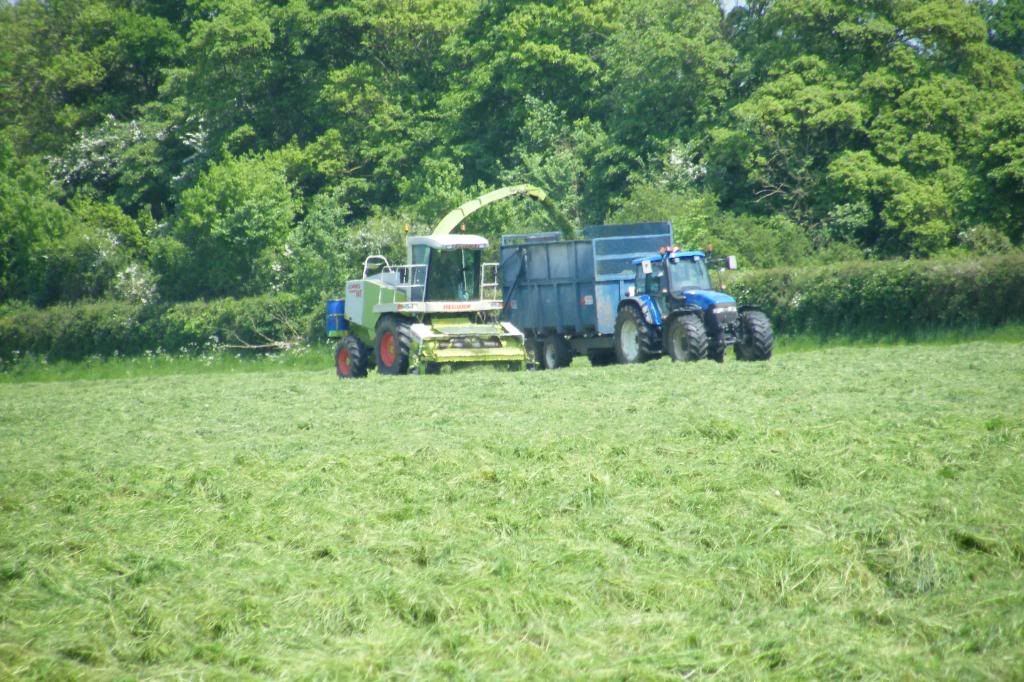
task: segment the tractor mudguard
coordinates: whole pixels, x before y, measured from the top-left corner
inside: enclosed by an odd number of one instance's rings
[[[644,294],[626,298],[620,301],[618,308],[620,311],[624,305],[633,305],[639,308],[643,316],[646,323],[658,328],[662,326],[663,321],[660,309],[655,300],[651,296]]]
[[[704,311],[699,305],[689,304],[673,309],[666,320],[666,326],[668,321],[675,317],[683,315],[694,315],[703,320],[704,315]]]

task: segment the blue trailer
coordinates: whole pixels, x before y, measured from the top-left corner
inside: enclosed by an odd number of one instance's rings
[[[542,368],[553,369],[567,366],[575,355],[587,355],[593,365],[642,362],[667,353],[675,360],[724,359],[725,348],[733,344],[738,360],[764,360],[770,358],[773,341],[771,327],[766,316],[754,306],[738,306],[734,298],[712,288],[707,268],[709,258],[701,251],[681,251],[672,245],[672,228],[670,222],[585,227],[583,240],[563,240],[558,232],[503,236],[501,243],[500,280],[504,302],[503,316],[525,334],[529,349]],[[720,264],[735,268],[735,258],[720,260]]]

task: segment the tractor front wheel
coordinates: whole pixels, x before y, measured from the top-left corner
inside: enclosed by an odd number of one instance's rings
[[[369,349],[355,336],[347,335],[338,344],[335,351],[336,370],[338,377],[342,379],[351,378],[361,378],[366,376],[369,362]]]
[[[708,347],[708,340],[703,322],[696,315],[684,314],[672,318],[667,325],[665,342],[668,353],[673,361],[697,361],[707,357]]]
[[[620,363],[627,364],[645,362],[651,359],[655,354],[652,349],[651,334],[650,328],[639,309],[634,305],[627,304],[620,309],[616,320],[614,340],[616,357]]]
[[[739,337],[734,346],[736,358],[742,361],[765,361],[771,357],[773,349],[773,332],[771,324],[767,316],[759,310],[748,310],[740,313],[740,330]]]
[[[375,350],[377,367],[380,373],[388,375],[399,375],[407,373],[409,365],[409,341],[411,336],[409,325],[392,316],[382,317],[377,326]]]

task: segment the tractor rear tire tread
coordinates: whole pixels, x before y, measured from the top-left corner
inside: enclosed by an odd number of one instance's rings
[[[634,305],[625,305],[620,310],[616,319],[614,339],[616,357],[619,363],[626,364],[647,362],[658,355],[658,345],[655,330],[647,322],[638,307]],[[631,358],[628,349],[624,349],[624,342],[629,340],[623,339],[623,327],[635,325],[636,333],[636,353]]]

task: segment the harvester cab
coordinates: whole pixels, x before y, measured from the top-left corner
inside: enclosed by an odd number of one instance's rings
[[[442,236],[410,237],[408,241],[410,276],[415,285],[414,293],[421,301],[468,301],[482,298],[483,270],[482,253],[488,244],[487,239],[474,235],[446,235]]]
[[[734,297],[713,288],[708,268],[709,264],[734,271],[737,265],[735,256],[712,260],[704,251],[683,251],[675,247],[664,247],[658,254],[635,259],[635,285],[628,298],[620,304],[616,336],[616,348],[620,361],[633,362],[655,355],[659,348],[676,360],[687,361],[708,358],[721,362],[728,347],[733,346],[739,360],[767,360],[772,353],[773,337],[770,323],[763,312],[753,306],[738,306]]]

